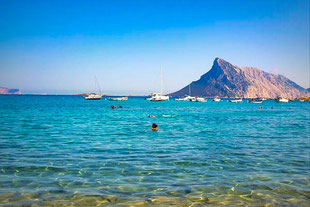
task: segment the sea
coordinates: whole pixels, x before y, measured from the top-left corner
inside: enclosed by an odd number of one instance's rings
[[[105,97],[101,100],[86,100],[81,96],[66,96],[0,95],[0,206],[193,206],[310,206],[310,102],[291,101],[287,103],[278,103],[273,100],[267,100],[260,104],[251,104],[245,100],[241,103],[230,103],[225,99],[219,102],[213,102],[210,98],[206,103],[173,101],[159,102],[151,102],[140,97],[129,97],[128,101],[110,102]],[[158,124],[158,131],[150,130],[153,123]],[[112,104],[118,108],[111,109]]]

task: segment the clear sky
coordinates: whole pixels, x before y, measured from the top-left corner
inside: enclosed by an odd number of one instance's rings
[[[309,0],[201,0],[130,0],[88,1],[50,0],[26,1],[0,0],[0,86],[19,88],[24,93],[37,93],[68,94],[94,91],[94,76],[96,76],[103,92],[111,94],[142,94],[159,91],[160,68],[162,66],[166,83],[166,92],[172,92],[179,89],[197,79],[211,68],[214,58],[219,57],[239,66],[255,66],[268,72],[284,75],[304,87],[310,87],[309,50]]]

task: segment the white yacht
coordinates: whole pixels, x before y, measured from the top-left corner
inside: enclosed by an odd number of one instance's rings
[[[190,95],[185,95],[184,97],[175,99],[175,101],[190,101],[195,99],[195,97],[191,96],[191,86],[190,88],[191,84],[189,84],[189,93],[188,94]]]
[[[249,100],[248,99],[248,103],[262,103],[263,101],[263,99],[259,98],[254,98]]]
[[[162,70],[161,68],[160,85],[160,93],[151,93],[149,98],[147,98],[147,100],[154,101],[167,101],[169,100],[169,96],[165,95],[162,94],[163,88],[162,90],[163,86],[163,77]]]
[[[128,99],[128,97],[111,97],[107,100],[112,101],[127,101]]]
[[[93,93],[88,94],[85,96],[85,100],[101,100],[102,97],[101,92],[98,81],[95,75],[95,87],[98,88],[99,92],[99,94]]]
[[[195,101],[198,102],[207,102],[207,99],[202,97],[197,97]]]
[[[194,97],[189,95],[185,95],[183,98],[178,98],[174,100],[177,101],[190,101],[196,98]]]
[[[229,102],[236,103],[241,103],[243,101],[240,97],[240,99],[233,99],[229,100]]]
[[[148,100],[153,101],[165,101],[169,100],[169,96],[165,95],[162,95],[162,93],[151,93],[150,95],[150,99],[149,97]]]
[[[91,93],[91,94],[86,95],[85,98],[87,100],[100,100],[102,97],[102,95],[100,94]]]
[[[289,101],[289,100],[285,98],[277,97],[275,100],[280,103],[288,103]]]
[[[220,102],[222,100],[218,97],[214,97],[212,101],[216,102]]]

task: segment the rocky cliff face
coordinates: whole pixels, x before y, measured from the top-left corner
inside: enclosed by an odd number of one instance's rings
[[[0,87],[0,94],[21,94],[21,91],[19,89],[15,89],[11,88]]]
[[[196,96],[204,96],[211,97],[215,96],[226,97],[234,97],[253,98],[257,97],[268,98],[275,98],[279,96],[287,98],[296,98],[309,95],[308,91],[282,75],[276,75],[262,71],[254,67],[245,67],[241,68],[230,63],[220,58],[216,58],[210,71],[203,75],[199,80],[190,83],[191,95]],[[173,96],[182,96],[189,93],[189,85],[180,90],[171,94]]]

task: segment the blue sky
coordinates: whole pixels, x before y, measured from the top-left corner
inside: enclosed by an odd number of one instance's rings
[[[111,94],[145,94],[159,90],[160,67],[162,67],[167,84],[165,88],[166,92],[172,92],[181,88],[199,77],[210,69],[215,58],[220,57],[239,66],[255,66],[268,72],[284,75],[304,87],[310,87],[309,54],[309,0],[267,0],[258,0],[219,0],[209,1],[187,0],[144,0],[121,1],[115,0],[103,1],[28,1],[0,0],[0,86],[20,88],[24,93],[37,93],[68,94],[94,91],[94,75],[98,79],[103,92]]]

